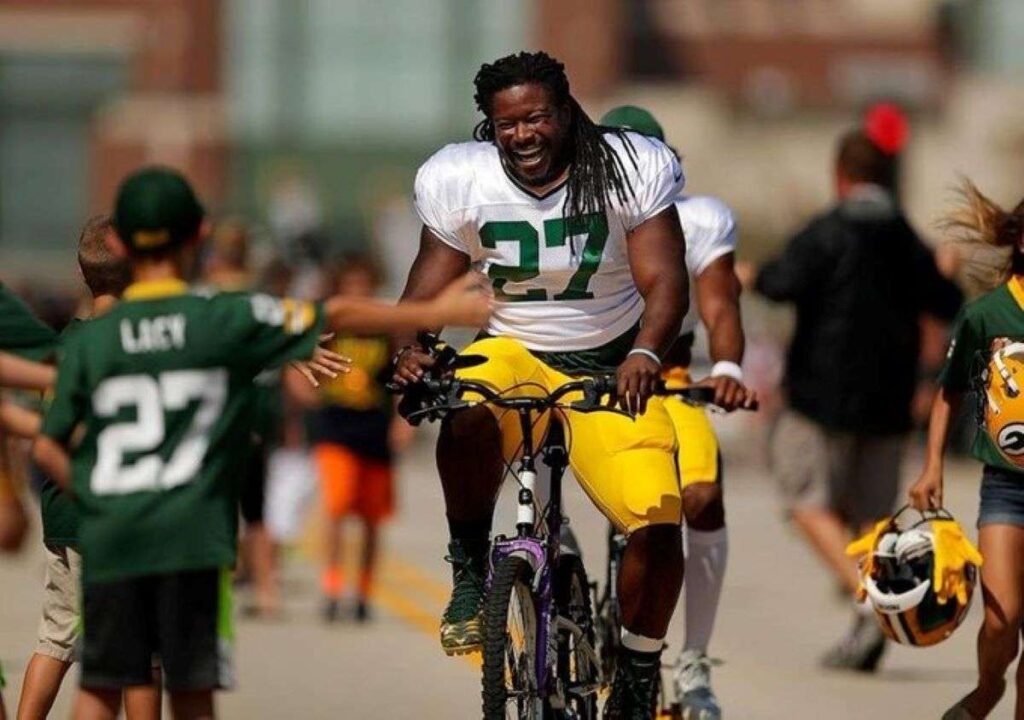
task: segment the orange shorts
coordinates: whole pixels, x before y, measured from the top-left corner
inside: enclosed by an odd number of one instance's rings
[[[339,518],[353,514],[372,522],[380,522],[390,517],[394,510],[394,496],[392,472],[390,465],[385,461],[361,457],[347,448],[334,443],[320,443],[315,446],[313,451],[321,486],[323,506],[329,518]]]

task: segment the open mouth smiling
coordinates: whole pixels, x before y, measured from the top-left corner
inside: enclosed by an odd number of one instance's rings
[[[511,150],[511,155],[516,164],[521,168],[526,169],[532,169],[538,167],[543,161],[545,157],[545,152],[543,147],[536,147],[526,150]]]

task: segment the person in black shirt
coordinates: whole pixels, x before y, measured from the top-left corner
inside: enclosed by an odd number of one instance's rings
[[[938,272],[933,256],[904,218],[892,189],[895,157],[883,151],[862,130],[851,131],[840,139],[835,172],[838,203],[794,236],[780,256],[757,271],[753,287],[768,299],[796,305],[796,329],[788,352],[785,382],[789,406],[778,422],[772,437],[772,463],[791,519],[851,594],[859,584],[856,565],[843,553],[853,531],[859,531],[893,512],[898,492],[899,472],[907,433],[911,428],[911,403],[918,377],[921,315],[926,313],[947,321],[953,318],[963,300],[958,289]],[[884,638],[866,607],[861,607],[852,631],[822,659],[827,667],[873,671],[884,650]]]

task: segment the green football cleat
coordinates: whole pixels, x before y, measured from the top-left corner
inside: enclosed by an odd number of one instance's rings
[[[445,559],[453,565],[453,589],[451,598],[442,617],[440,632],[442,649],[449,656],[462,655],[481,650],[483,635],[483,609],[486,575],[486,561],[489,544],[453,540],[449,546],[449,554]]]

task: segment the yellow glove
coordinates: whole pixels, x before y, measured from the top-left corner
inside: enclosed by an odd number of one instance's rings
[[[969,563],[979,567],[983,564],[983,559],[979,551],[964,535],[961,526],[953,519],[937,519],[930,521],[934,539],[934,556],[933,589],[936,593],[938,602],[943,605],[951,598],[955,597],[960,604],[966,604],[968,600],[968,587],[965,575],[965,566]]]
[[[891,519],[887,518],[880,521],[869,531],[861,537],[849,543],[845,550],[846,555],[860,560],[860,577],[870,576],[874,567],[874,549],[878,541],[879,536],[887,530],[890,525]],[[856,595],[857,601],[863,601],[867,594],[862,582],[857,591]]]

